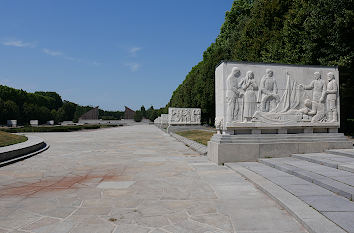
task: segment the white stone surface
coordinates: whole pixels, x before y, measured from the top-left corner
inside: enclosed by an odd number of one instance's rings
[[[39,125],[38,120],[30,120],[30,125],[33,126],[38,126]]]
[[[293,127],[308,127],[339,128],[339,106],[338,79],[339,75],[337,67],[307,66],[232,62],[223,62],[216,69],[215,73],[216,115],[216,119],[218,123],[222,122],[224,130],[243,128],[270,128]]]
[[[7,126],[12,127],[17,127],[17,120],[7,120]]]
[[[161,124],[161,117],[159,117],[154,120],[154,124]]]
[[[201,121],[201,109],[199,108],[169,108],[169,124],[172,125],[199,125]]]
[[[160,118],[161,116],[160,120],[161,118],[161,124],[168,124],[169,115],[167,114],[161,114]]]
[[[50,125],[54,125],[54,120],[51,120],[46,122],[48,123],[46,124]]]

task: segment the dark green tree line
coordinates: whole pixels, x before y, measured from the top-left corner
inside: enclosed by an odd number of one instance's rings
[[[57,123],[64,121],[77,121],[80,116],[94,107],[90,106],[82,106],[69,101],[63,100],[59,94],[55,92],[36,92],[32,93],[5,86],[0,85],[0,124],[6,124],[7,120],[18,120],[18,124],[26,125],[31,120],[39,120],[40,124],[45,123],[50,120],[53,120]],[[106,111],[99,109],[99,118],[121,119],[123,112],[117,111]]]
[[[340,76],[341,106],[341,119],[342,129],[347,123],[346,119],[354,118],[354,109],[351,105],[354,101],[354,42],[352,35],[354,28],[354,0],[291,0],[287,1],[275,0],[235,0],[230,11],[226,12],[225,19],[217,38],[203,54],[203,60],[193,67],[183,82],[173,93],[167,107],[200,107],[202,111],[202,122],[212,124],[215,116],[215,101],[214,84],[215,68],[223,60],[231,60],[257,62],[335,66],[339,66]]]

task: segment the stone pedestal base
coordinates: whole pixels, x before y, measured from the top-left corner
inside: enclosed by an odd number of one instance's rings
[[[218,164],[223,164],[227,162],[233,162],[256,161],[260,158],[282,157],[286,157],[292,154],[323,152],[329,149],[349,149],[353,148],[353,144],[342,133],[303,133],[299,134],[253,134],[227,135],[215,134],[208,143],[208,159]]]

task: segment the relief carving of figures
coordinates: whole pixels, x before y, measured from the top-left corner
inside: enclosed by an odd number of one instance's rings
[[[327,75],[328,80],[327,89],[321,98],[321,102],[325,101],[325,97],[327,102],[328,122],[337,122],[338,120],[337,113],[337,109],[336,107],[337,103],[337,98],[338,86],[333,73],[331,72],[330,71]]]
[[[221,134],[223,129],[223,119],[221,118],[215,118],[215,127],[217,131],[217,134]]]
[[[276,107],[278,102],[279,102],[278,89],[276,81],[273,76],[273,72],[270,68],[266,70],[266,75],[263,76],[260,83],[260,89],[259,87],[257,102],[261,103],[260,104],[260,110],[263,112],[268,112],[275,108]]]
[[[304,107],[299,111],[303,114],[302,116],[302,120],[305,121],[310,121],[311,114],[310,114],[312,106],[312,101],[310,99],[306,99],[304,102]]]
[[[252,71],[248,71],[245,77],[241,80],[240,85],[241,87],[244,91],[244,97],[243,102],[244,100],[244,105],[243,115],[244,121],[251,121],[252,118],[257,108],[257,100],[256,91],[258,91],[258,86],[254,79],[254,74]]]
[[[188,109],[183,109],[182,112],[183,116],[183,120],[182,120],[183,122],[190,123],[191,117],[190,110]]]
[[[200,122],[200,120],[201,110],[199,109],[194,109],[192,113],[192,122],[198,122],[196,123]]]
[[[168,120],[170,124],[188,124],[186,125],[193,124],[200,124],[201,113],[201,109],[195,108],[169,108],[168,113]],[[165,115],[160,115],[163,116]]]
[[[182,116],[181,111],[177,110],[174,110],[172,114],[173,118],[175,122],[182,122],[183,118],[182,120]]]
[[[239,78],[241,74],[240,70],[236,67],[233,67],[231,73],[227,78],[226,81],[226,89],[227,87],[226,94],[226,108],[227,113],[226,114],[227,118],[227,122],[229,122],[237,120],[240,113],[241,113],[240,108],[239,98],[240,96],[239,87],[237,79]]]
[[[320,112],[323,112],[324,110],[320,108],[321,97],[325,95],[326,91],[326,87],[324,79],[323,81],[319,72],[315,72],[314,75],[314,80],[308,85],[300,85],[306,90],[313,90],[312,95],[312,109],[310,113],[308,114],[313,115],[315,115]]]

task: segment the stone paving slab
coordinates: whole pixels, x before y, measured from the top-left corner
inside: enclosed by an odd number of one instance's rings
[[[288,184],[289,177],[285,177],[288,179],[280,179],[272,176],[268,176],[267,179],[278,185],[287,191],[291,193],[311,206],[344,229],[349,232],[353,232],[354,230],[351,226],[353,221],[352,217],[354,213],[354,202],[350,201],[347,199],[337,195],[331,191],[338,193],[338,190],[333,190],[334,184],[329,184],[327,180],[323,183],[318,184],[322,186],[316,186],[317,182],[313,183],[303,180],[304,184],[300,184],[299,180],[300,178],[293,176],[293,184]],[[261,175],[263,175],[259,165],[253,167],[252,164],[239,164]],[[273,169],[276,173],[278,166],[281,166],[281,159],[276,159],[277,166],[273,166],[276,168],[263,168],[268,172],[266,175],[269,173],[269,169]],[[290,161],[295,161],[290,159],[284,159],[285,164]],[[272,164],[271,160],[274,159],[268,159],[266,164]],[[341,189],[346,189],[343,183]],[[325,188],[324,184],[330,185]],[[343,193],[339,193],[340,195],[345,196]],[[328,214],[333,212],[337,214]],[[340,215],[343,218],[339,218]],[[324,167],[330,169],[330,168],[323,166]],[[296,172],[294,175],[297,176]],[[322,182],[324,181],[317,181]]]
[[[282,207],[286,209],[301,222],[302,222],[309,232],[315,232],[322,233],[326,232],[330,233],[339,232],[344,232],[343,230],[331,221],[329,220],[320,213],[283,188],[273,183],[271,179],[275,179],[274,175],[269,178],[264,178],[262,175],[262,171],[265,171],[268,175],[272,169],[276,173],[278,173],[276,169],[267,167],[268,166],[255,162],[250,163],[227,163],[226,165],[241,174],[253,183],[273,199],[277,201]],[[288,178],[288,174],[284,173],[284,177]],[[257,170],[257,172],[252,172],[253,168]],[[282,183],[284,186],[289,184],[286,183]],[[344,228],[344,225],[339,225]]]
[[[172,137],[153,126],[143,125],[121,127],[81,132],[59,133],[36,133],[52,146],[47,151],[23,161],[0,168],[0,232],[60,232],[91,232],[132,232],[136,233],[143,232],[155,233],[164,232],[280,232],[306,232],[302,225],[286,211],[252,184],[228,168],[210,163],[205,156],[201,156]]]
[[[326,151],[328,153],[332,154],[345,156],[354,158],[354,149],[335,149]]]
[[[330,211],[332,212],[322,212],[325,216],[333,221],[338,223],[340,225],[350,233],[354,233],[354,223],[353,218],[354,220],[354,214],[353,212],[349,213],[343,212],[334,212]]]
[[[312,163],[315,163],[327,166],[338,169],[340,169],[339,166],[342,165],[349,164],[353,164],[354,166],[354,158],[337,155],[325,153],[312,153],[310,154],[293,154],[292,157],[308,161]]]
[[[354,164],[346,164],[342,165],[338,165],[338,169],[345,170],[343,171],[348,171],[354,173]]]
[[[303,160],[299,160],[294,158],[277,158],[273,159],[263,159],[259,161],[277,169],[288,173],[320,186],[330,191],[349,199],[350,200],[354,200],[354,186],[352,186],[354,178],[353,173],[324,166],[315,163],[311,163]]]

